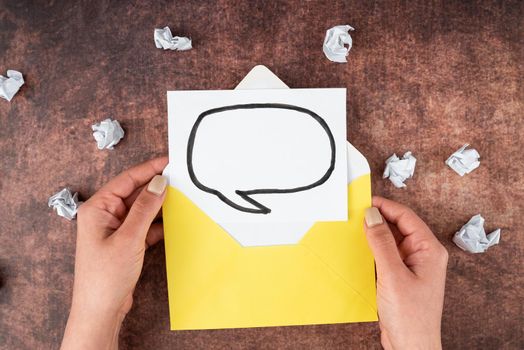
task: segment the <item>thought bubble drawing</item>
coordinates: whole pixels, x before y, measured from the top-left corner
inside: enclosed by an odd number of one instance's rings
[[[222,202],[239,211],[256,214],[269,214],[272,210],[251,197],[254,195],[265,194],[287,194],[310,190],[325,183],[330,177],[335,167],[335,159],[336,151],[334,137],[326,121],[316,113],[305,108],[292,105],[275,103],[253,103],[233,105],[210,109],[200,114],[196,120],[189,135],[187,149],[187,167],[190,179],[196,187],[219,198]],[[313,162],[308,158],[312,154],[317,155],[317,161]],[[309,168],[314,164],[315,169]]]

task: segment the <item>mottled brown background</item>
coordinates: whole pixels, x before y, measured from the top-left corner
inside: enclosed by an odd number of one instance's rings
[[[232,89],[255,64],[265,64],[292,87],[346,87],[348,91],[348,139],[368,158],[373,172],[373,192],[411,205],[427,222],[450,253],[443,326],[443,342],[446,349],[524,349],[523,276],[522,272],[524,240],[521,227],[524,200],[523,157],[523,1],[421,1],[417,2],[377,1],[344,2],[288,1],[44,1],[0,0],[0,70],[15,69],[22,71],[27,83],[11,103],[0,99],[0,349],[46,349],[59,347],[70,304],[75,247],[75,223],[58,217],[47,206],[47,197],[67,185],[87,198],[109,179],[132,164],[167,153],[166,89]],[[164,252],[161,244],[147,253],[143,275],[137,289],[134,307],[126,320],[121,335],[121,348],[304,349],[380,348],[377,323],[229,330],[169,332]],[[454,246],[449,237],[474,214],[480,213],[486,217],[487,229],[502,228],[501,244],[482,255],[468,255]],[[332,63],[325,58],[321,49],[326,28],[347,22],[356,28],[348,65]],[[418,160],[417,172],[404,191],[381,179],[384,161],[391,153],[412,150]],[[90,124],[110,116],[121,121],[128,134],[114,151],[98,151],[91,135]],[[471,143],[482,155],[482,166],[462,179],[443,164],[448,155],[465,143]],[[154,48],[153,28],[168,25],[177,34],[192,36],[194,49],[188,52],[165,52]]]

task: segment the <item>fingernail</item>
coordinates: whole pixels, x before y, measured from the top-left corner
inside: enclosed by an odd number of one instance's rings
[[[167,185],[167,179],[164,177],[160,175],[156,175],[150,182],[147,188],[147,191],[158,196],[162,195]]]
[[[374,207],[371,207],[366,210],[365,216],[365,220],[368,227],[369,228],[379,225],[383,223],[383,219],[378,209]]]

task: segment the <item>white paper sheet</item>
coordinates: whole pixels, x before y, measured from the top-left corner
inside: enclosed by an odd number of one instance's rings
[[[238,241],[243,246],[264,246],[290,244],[297,244],[307,231],[314,225],[314,221],[307,222],[258,223],[255,225],[248,223],[221,223],[220,225]],[[359,177],[370,173],[369,165],[366,160],[362,155],[354,146],[347,142],[347,180],[348,184]]]
[[[474,216],[453,236],[453,241],[460,249],[473,253],[483,253],[489,248],[499,243],[501,230],[497,229],[489,234],[487,236],[484,229],[484,218],[479,214]]]
[[[15,70],[7,70],[7,77],[0,75],[0,96],[8,101],[12,101],[11,100],[19,90],[24,83],[23,74]]]
[[[192,40],[186,37],[173,36],[169,27],[167,26],[162,29],[154,29],[154,39],[156,48],[167,50],[184,51],[192,49]]]
[[[169,151],[172,168],[170,184],[178,188],[218,223],[241,222],[347,221],[347,174],[345,108],[345,89],[310,89],[280,90],[192,91],[168,91],[169,138]],[[225,106],[237,106],[227,110],[212,110]],[[313,111],[313,116],[304,111]]]
[[[113,149],[116,144],[124,137],[124,131],[117,120],[113,120],[110,118],[108,118],[97,124],[92,125],[93,135],[97,143],[98,149]]]
[[[446,160],[446,164],[461,176],[468,174],[475,169],[479,167],[480,163],[479,160],[480,156],[477,150],[473,149],[466,149],[470,144],[466,144],[455,152]]]
[[[331,61],[339,63],[343,63],[347,62],[346,56],[347,57],[352,47],[352,39],[349,32],[355,29],[348,25],[339,25],[334,27],[327,30],[323,46],[323,51],[327,58]]]
[[[416,158],[408,150],[403,156],[401,160],[396,154],[394,154],[386,160],[386,166],[383,174],[383,178],[388,178],[392,182],[395,187],[400,188],[407,187],[403,182],[409,178],[413,177],[415,169],[416,162]]]

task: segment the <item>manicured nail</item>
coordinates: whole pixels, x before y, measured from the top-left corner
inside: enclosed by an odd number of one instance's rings
[[[383,219],[378,209],[374,207],[371,207],[366,210],[365,216],[365,220],[368,227],[369,228],[379,225],[383,223]]]
[[[147,188],[147,191],[154,194],[158,196],[162,195],[167,185],[167,179],[164,177],[160,175],[156,175],[150,182]]]

